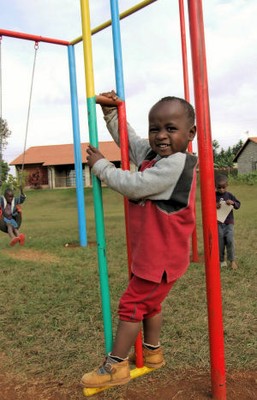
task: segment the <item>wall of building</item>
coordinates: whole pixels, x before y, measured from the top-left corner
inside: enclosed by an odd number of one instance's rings
[[[257,144],[253,142],[249,141],[249,142],[245,147],[242,152],[239,156],[237,161],[238,165],[238,173],[241,174],[245,174],[250,173],[257,170]]]

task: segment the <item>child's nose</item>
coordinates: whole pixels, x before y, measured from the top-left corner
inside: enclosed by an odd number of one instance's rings
[[[165,138],[167,135],[166,130],[164,129],[160,129],[156,135],[158,138]]]

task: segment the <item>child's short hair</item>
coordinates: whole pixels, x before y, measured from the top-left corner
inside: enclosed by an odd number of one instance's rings
[[[184,108],[187,114],[190,124],[193,125],[195,124],[195,111],[192,105],[187,101],[185,99],[174,96],[167,96],[162,98],[154,105],[156,105],[162,102],[173,101],[177,101],[181,103],[181,104]]]
[[[222,174],[218,174],[215,178],[215,185],[216,187],[222,183],[226,183],[227,185],[228,181],[228,177],[226,175]]]
[[[6,188],[4,192],[4,196],[7,196],[5,195],[9,194],[13,195],[14,193],[12,189],[10,188]]]

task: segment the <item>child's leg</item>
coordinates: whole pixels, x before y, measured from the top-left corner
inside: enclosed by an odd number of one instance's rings
[[[158,346],[160,342],[160,336],[162,324],[162,313],[160,313],[148,319],[144,319],[143,324],[144,338],[144,342],[153,346]]]
[[[226,227],[226,243],[227,253],[227,257],[229,261],[233,261],[235,260],[235,256],[234,239],[234,225],[232,224],[228,224]]]
[[[11,224],[7,224],[7,227],[8,233],[11,239],[10,246],[13,246],[19,242],[19,238],[17,237],[15,232],[16,230]]]
[[[225,250],[225,244],[224,229],[223,224],[219,223],[218,225],[219,247],[219,258],[220,262],[224,262]]]
[[[154,347],[159,347],[159,340],[161,325],[161,304],[167,295],[174,282],[166,283],[166,277],[165,275],[160,283],[152,282],[133,276],[127,289],[120,300],[119,309],[120,320],[118,326],[112,352],[109,354],[101,367],[84,375],[81,381],[82,385],[86,387],[93,387],[112,386],[127,383],[130,379],[128,356],[129,351],[135,342],[144,316],[148,318],[149,321],[145,323],[146,333],[146,338],[155,342],[157,341],[157,345],[148,343]],[[157,368],[161,367],[164,363],[162,352],[160,348],[153,350],[146,348],[144,350],[148,359],[150,367]]]
[[[14,228],[13,229],[14,233],[17,238],[19,236],[19,232],[18,229]]]
[[[118,326],[116,335],[111,355],[124,359],[127,357],[129,352],[131,348],[134,344],[136,340],[138,334],[140,330],[141,324],[140,322],[129,322],[120,320]]]
[[[14,234],[14,233],[12,225],[7,223],[6,225],[7,227],[7,232],[11,239],[17,236]]]
[[[237,269],[238,267],[238,266],[235,260],[235,255],[234,236],[234,225],[232,224],[228,224],[226,227],[226,243],[227,253],[227,257],[230,262],[230,267],[233,269]]]

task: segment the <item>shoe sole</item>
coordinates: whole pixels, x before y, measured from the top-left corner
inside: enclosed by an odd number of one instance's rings
[[[156,369],[160,368],[166,364],[164,359],[163,361],[162,361],[158,363],[153,363],[145,362],[144,365],[146,367]],[[129,363],[135,365],[136,365],[136,361],[134,357],[132,355],[130,359],[129,357]]]
[[[99,388],[116,386],[121,385],[127,384],[131,379],[130,377],[117,381],[110,382],[106,382],[102,384],[97,385],[95,384],[86,384],[82,382],[79,384],[84,388]]]
[[[146,363],[143,365],[149,368],[157,369],[160,368],[165,365],[165,361],[162,362],[157,364]]]

